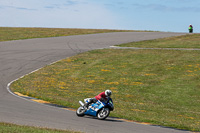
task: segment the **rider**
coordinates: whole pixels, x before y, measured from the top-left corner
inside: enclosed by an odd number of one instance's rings
[[[87,103],[86,102],[84,106],[87,108],[88,108],[89,104],[94,103],[95,103],[99,100],[105,102],[108,100],[112,93],[111,90],[107,90],[103,92],[102,92],[93,98],[91,98]]]

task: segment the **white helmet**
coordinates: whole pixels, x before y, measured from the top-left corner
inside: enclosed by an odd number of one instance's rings
[[[106,90],[105,93],[106,96],[111,96],[112,93],[111,90]]]

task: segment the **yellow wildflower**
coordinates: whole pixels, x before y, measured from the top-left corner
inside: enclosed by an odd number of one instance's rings
[[[156,75],[158,74],[143,74],[146,76],[151,76]]]
[[[114,85],[113,84],[115,85],[119,85],[119,82],[104,82],[104,84]]]
[[[115,87],[112,87],[109,89],[114,90],[119,89]]]
[[[101,69],[101,71],[107,72],[111,72],[111,70],[109,70]]]
[[[73,61],[69,58],[67,60],[65,60],[69,63]]]
[[[140,112],[147,112],[144,110],[134,109],[130,109],[133,111]]]
[[[133,82],[129,85],[142,85],[144,83],[140,82]]]
[[[124,97],[130,98],[134,96],[129,94]]]
[[[87,83],[93,84],[94,82],[95,84],[95,80],[88,80]]]

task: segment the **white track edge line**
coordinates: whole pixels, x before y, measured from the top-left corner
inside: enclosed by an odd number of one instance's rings
[[[27,101],[39,104],[46,106],[55,108],[60,109],[64,109],[70,111],[72,111],[65,108],[60,108],[53,106],[52,106],[45,104],[34,101],[26,98],[18,95],[11,91],[10,89],[10,85],[14,82],[30,74],[40,70],[41,69],[45,67],[41,67],[37,69],[32,71],[31,72],[24,75],[14,80],[13,80],[7,84],[7,91],[14,96]],[[54,64],[60,61],[61,60],[58,60],[56,61],[46,65],[47,66]],[[31,97],[29,98],[33,98],[35,97]],[[37,100],[42,100],[40,99],[39,99]],[[67,58],[69,58],[68,56]],[[27,97],[29,97],[28,95]]]

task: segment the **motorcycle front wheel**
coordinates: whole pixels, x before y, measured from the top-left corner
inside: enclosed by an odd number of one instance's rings
[[[103,120],[107,118],[109,116],[110,112],[109,108],[104,108],[102,109],[98,112],[97,117],[98,119]]]
[[[81,106],[81,107],[78,108],[76,112],[77,116],[81,117],[84,116],[85,110],[85,108]]]

